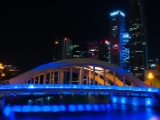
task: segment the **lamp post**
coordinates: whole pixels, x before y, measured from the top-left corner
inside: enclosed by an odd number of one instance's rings
[[[4,76],[6,75],[3,73],[4,67],[2,63],[0,63],[0,81],[2,81]]]
[[[154,76],[152,75],[154,74],[150,73],[149,72],[148,77],[150,81],[150,85],[152,85]]]

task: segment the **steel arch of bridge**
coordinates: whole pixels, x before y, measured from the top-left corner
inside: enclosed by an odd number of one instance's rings
[[[125,86],[126,84],[125,80],[130,82],[132,86],[147,87],[152,87],[145,84],[139,79],[135,76],[129,73],[125,70],[115,65],[102,61],[93,59],[85,58],[75,58],[73,59],[66,59],[41,65],[22,74],[9,80],[9,83],[12,84],[19,84],[28,83],[28,81],[33,81],[30,83],[35,84],[36,82],[36,77],[38,80],[38,84],[40,84],[40,77],[43,76],[43,84],[46,84],[46,76],[48,73],[50,77],[49,80],[49,84],[54,84],[54,73],[57,72],[58,72],[58,84],[63,84],[63,75],[64,71],[66,71],[70,72],[70,78],[69,83],[72,84],[72,78],[73,78],[72,74],[73,72],[77,72],[79,76],[78,79],[78,83],[80,84],[84,84],[84,76],[86,76],[86,80],[85,84],[91,84],[91,80],[92,80],[92,84],[95,84],[95,82],[102,85],[109,85],[109,81],[115,85],[121,86]],[[117,75],[121,77],[120,78],[118,77],[117,76]]]

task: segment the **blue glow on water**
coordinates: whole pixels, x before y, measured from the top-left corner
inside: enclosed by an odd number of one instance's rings
[[[133,98],[132,101],[133,106],[134,105],[138,105],[138,98]]]
[[[62,104],[58,105],[31,105],[33,106],[29,105],[21,105],[7,106],[5,107],[3,112],[6,117],[10,117],[11,113],[18,112],[23,113],[30,112],[28,113],[32,112],[36,112],[39,113],[39,112],[43,113],[41,112],[47,113],[54,112],[52,113],[63,112],[72,112],[76,113],[78,111],[84,112],[87,111],[96,111],[94,112],[106,111],[110,112],[112,108],[113,109],[122,110],[124,114],[125,111],[127,111],[127,106],[122,106],[122,104],[119,108],[118,106],[120,106],[116,104],[110,105],[112,104],[71,104],[63,105],[65,104]],[[150,98],[148,99],[149,98],[145,99],[146,105],[150,106],[152,101],[151,100]],[[120,102],[124,100],[125,102],[126,100],[122,98],[124,97],[119,98],[121,99],[117,99],[117,103],[118,101]],[[132,100],[136,103],[137,101],[137,99]],[[133,110],[137,110],[137,108],[133,107]],[[154,116],[149,116],[152,117]]]
[[[160,120],[160,111],[150,108],[141,107],[135,106],[122,105],[114,104],[84,104],[84,106],[86,108],[85,106],[88,105],[92,108],[91,112],[85,112],[88,110],[81,111],[81,113],[77,112],[79,110],[74,111],[74,114],[72,110],[70,114],[66,108],[67,112],[59,113],[55,112],[54,114],[51,110],[51,112],[46,112],[28,113],[20,113],[8,112],[8,117],[5,117],[7,116],[7,112],[4,113],[6,113],[5,116],[1,116],[0,115],[0,120],[102,120],[100,119],[109,120],[134,120],[138,119],[143,120]],[[95,111],[94,109],[94,105],[96,105],[99,107],[99,111]],[[10,111],[11,106],[7,106],[4,110]],[[101,109],[102,108],[101,106],[105,107],[105,109],[103,113]],[[68,105],[64,105],[67,107],[68,109]],[[54,105],[52,105],[50,106],[53,107]],[[61,106],[59,105],[55,105],[56,106]],[[78,105],[80,105],[79,103]],[[76,104],[75,105],[76,107]]]
[[[69,105],[68,108],[69,111],[72,112],[76,111],[76,106],[74,105]]]
[[[103,112],[106,108],[105,105],[102,105],[101,103],[100,108]]]
[[[152,99],[148,98],[146,98],[145,101],[145,105],[147,106],[151,106],[151,103]]]
[[[61,105],[59,106],[60,110],[61,111],[66,111],[66,106],[65,105]]]
[[[43,112],[47,112],[51,111],[51,106],[47,105],[42,106],[41,108]]]
[[[8,107],[5,107],[4,111],[3,111],[5,116],[7,116],[7,118],[10,114],[12,110],[11,110],[10,106],[6,106]]]
[[[82,104],[78,104],[80,105],[77,105],[77,110],[80,111],[84,111],[85,110],[83,105]]]
[[[122,97],[121,102],[123,104],[127,103],[126,102],[126,98],[124,97]]]
[[[11,110],[15,112],[21,112],[22,111],[21,107],[22,109],[22,106],[17,106],[19,105],[15,106],[12,106]]]
[[[93,105],[93,110],[95,111],[99,111],[99,106],[96,104]]]
[[[116,97],[111,98],[113,99],[113,103],[116,103],[117,99]]]
[[[52,110],[50,111],[54,112],[58,112],[61,111],[61,107],[63,106],[59,105],[61,106],[55,105],[51,106]],[[63,109],[62,108],[62,110],[63,110]]]
[[[41,110],[41,106],[35,105],[33,107],[32,105],[32,110],[29,112],[40,112]]]
[[[22,111],[25,112],[30,112],[32,108],[32,106],[24,105],[22,107]]]
[[[92,109],[91,105],[90,104],[86,104],[84,105],[85,107],[86,112],[87,111],[91,111]]]

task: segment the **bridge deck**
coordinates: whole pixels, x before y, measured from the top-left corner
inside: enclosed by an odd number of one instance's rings
[[[21,91],[27,90],[25,91],[30,90],[48,90],[50,89],[55,90],[53,89],[60,90],[68,90],[66,89],[75,90],[114,90],[118,91],[116,90],[123,91],[131,91],[148,92],[157,92],[158,94],[159,90],[158,88],[144,88],[138,87],[122,86],[111,86],[95,85],[75,85],[71,84],[71,85],[64,84],[62,85],[58,84],[54,85],[50,84],[44,84],[46,85],[42,84],[43,85],[37,84],[11,84],[9,85],[4,85],[0,86],[0,91],[10,91],[8,90],[16,91],[23,90]]]

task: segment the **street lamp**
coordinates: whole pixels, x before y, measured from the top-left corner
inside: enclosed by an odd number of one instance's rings
[[[153,74],[151,73],[149,73],[148,76],[149,79],[152,79],[153,78]]]
[[[3,73],[0,75],[3,77],[6,75]]]
[[[3,70],[4,68],[3,64],[1,62],[0,64],[0,70]]]

